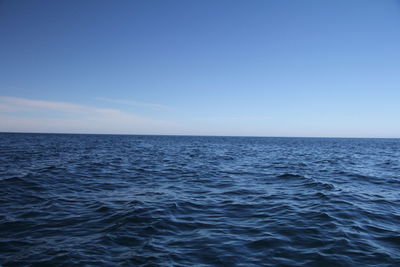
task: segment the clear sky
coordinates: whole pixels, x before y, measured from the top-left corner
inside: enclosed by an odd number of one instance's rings
[[[242,0],[124,1],[76,0],[60,1],[0,0],[0,131],[90,133],[286,136],[371,137],[400,137],[400,2],[393,0]]]

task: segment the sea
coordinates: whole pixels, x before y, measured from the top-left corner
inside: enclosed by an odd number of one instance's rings
[[[0,133],[0,266],[282,266],[400,266],[400,139],[293,138],[107,135]]]

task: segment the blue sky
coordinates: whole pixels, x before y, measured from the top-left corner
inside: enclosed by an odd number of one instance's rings
[[[165,1],[161,0],[125,1],[74,0],[70,1],[6,1],[0,1],[0,131],[147,134],[239,135],[262,136],[394,137],[400,137],[400,3],[394,0],[322,0],[210,1]]]

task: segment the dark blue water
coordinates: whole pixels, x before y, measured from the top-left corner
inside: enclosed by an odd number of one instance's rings
[[[369,265],[400,266],[400,139],[339,139],[141,136],[28,134],[0,134],[0,263],[4,266],[81,266],[85,265],[100,266],[124,265],[141,266],[271,266],[279,265],[304,266],[364,266]]]

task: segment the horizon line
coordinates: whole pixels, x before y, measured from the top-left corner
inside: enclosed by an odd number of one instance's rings
[[[199,135],[193,134],[137,134],[131,133],[133,134],[115,133],[81,133],[73,132],[75,133],[59,132],[10,132],[0,131],[0,134],[48,134],[71,135],[110,135],[133,136],[173,136],[180,137],[178,136],[185,137],[227,137],[262,138],[298,138],[331,139],[400,139],[400,137],[342,137],[328,136],[330,137],[324,136],[261,136],[253,135],[255,136],[247,135],[206,135],[197,134]]]

